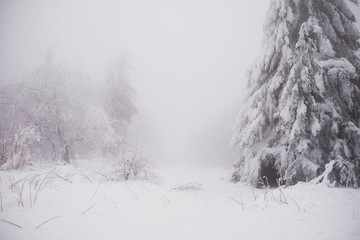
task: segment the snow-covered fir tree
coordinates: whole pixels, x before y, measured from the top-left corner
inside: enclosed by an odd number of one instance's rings
[[[115,61],[113,60],[110,61],[109,66],[107,70],[107,74],[106,83],[108,84],[107,97],[107,109],[109,113],[116,121],[120,121],[124,120],[130,122],[132,116],[138,112],[134,104],[135,89],[131,86],[129,78],[129,72],[130,68],[127,60],[126,55],[123,54],[118,56],[118,57]]]
[[[105,81],[105,89],[104,108],[109,116],[111,124],[116,133],[120,137],[114,146],[105,150],[115,156],[118,156],[127,146],[131,134],[129,130],[131,129],[130,124],[131,124],[133,115],[137,113],[137,109],[134,104],[136,91],[132,86],[129,78],[130,68],[127,55],[123,53],[118,55],[118,56],[115,60],[111,59],[107,69]]]
[[[344,0],[271,0],[264,27],[265,37],[263,54],[249,72],[248,87],[248,95],[235,123],[232,145],[237,153],[231,176],[233,181],[243,181],[258,185],[260,177],[266,176],[270,185],[276,185],[280,181],[290,185],[302,181],[309,181],[320,175],[331,165],[332,171],[326,176],[340,184],[357,186],[360,170],[360,60],[358,55],[360,34],[354,24],[356,20],[350,8]],[[357,4],[357,0],[350,1]]]

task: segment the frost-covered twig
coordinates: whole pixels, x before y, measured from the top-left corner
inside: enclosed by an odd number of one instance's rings
[[[268,178],[265,176],[262,177],[266,180],[266,187],[269,188],[269,185]]]
[[[250,185],[254,198],[255,202],[257,200],[253,187]]]
[[[282,188],[279,188],[280,192],[280,202],[286,204],[288,204],[288,202],[286,198],[286,197],[281,189]],[[282,195],[284,199],[283,201],[282,199]]]
[[[53,217],[43,222],[39,225],[34,228],[37,229],[41,227],[43,225],[50,221],[59,217],[62,217],[60,216],[57,216]]]
[[[330,181],[328,179],[329,174],[332,172],[333,168],[336,163],[336,162],[334,159],[327,164],[325,166],[325,170],[321,175],[314,179],[309,182],[312,184],[318,184],[320,183],[328,185],[330,184]]]
[[[21,226],[14,223],[6,220],[4,219],[0,219],[0,221],[2,221],[12,225],[19,228],[23,228]]]
[[[242,210],[244,210],[244,205],[243,201],[241,202],[237,200],[230,196],[228,196],[230,199],[239,204],[242,206]],[[242,196],[241,197],[242,199]]]

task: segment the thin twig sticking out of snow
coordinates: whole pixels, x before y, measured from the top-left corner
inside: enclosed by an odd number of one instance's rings
[[[8,185],[11,190],[11,192],[14,192],[15,191],[14,187],[14,183],[15,181],[14,176],[6,176],[5,179],[6,184],[8,184]]]
[[[29,198],[30,208],[32,208],[32,190],[31,192],[33,179],[32,176],[29,181]]]
[[[92,200],[94,198],[101,184],[102,183],[99,183],[95,191],[92,196]]]
[[[107,181],[111,180],[104,174],[98,171],[93,171],[96,173],[102,176],[107,180],[105,181]]]
[[[18,190],[18,195],[19,199],[18,200],[22,207],[24,207],[23,198],[23,192],[25,184],[28,178],[28,175],[27,175],[22,185],[21,190],[19,187]]]
[[[54,217],[53,217],[49,219],[44,222],[43,222],[39,225],[34,228],[37,229],[39,228],[43,225],[50,221],[59,217],[62,217],[60,216],[56,216]]]
[[[285,195],[284,194],[281,189],[282,188],[279,188],[280,192],[280,202],[285,203],[283,204],[288,204],[288,202]],[[282,195],[284,199],[283,201],[282,199]]]
[[[241,201],[242,205],[242,209],[244,212],[244,205],[242,193],[240,190]]]
[[[271,194],[273,203],[274,202],[276,202],[276,199],[272,191]],[[280,201],[281,203],[281,200]]]
[[[159,200],[159,201],[163,203],[163,205],[165,205],[169,204],[170,200],[169,201],[169,197],[165,196],[163,197]]]
[[[135,191],[134,193],[130,187],[127,187],[128,189],[132,194],[135,198],[136,200],[140,200],[135,193]]]
[[[4,219],[0,219],[0,221],[1,221],[5,222],[14,226],[22,229],[22,227],[21,226],[14,223],[6,220]]]
[[[264,207],[264,209],[266,209],[268,204],[268,199],[266,199],[266,203]]]
[[[55,172],[56,175],[60,178],[70,183],[73,183],[71,181],[61,176],[57,173]]]
[[[142,182],[142,186],[147,189],[147,190],[150,194],[152,191],[145,185],[143,181]]]
[[[107,199],[112,202],[115,206],[116,207],[117,207],[117,203],[113,200],[105,195],[104,194],[104,198]]]
[[[297,206],[299,210],[300,212],[301,210],[301,209],[299,205],[296,201],[295,199],[291,198],[291,201],[292,199]]]
[[[17,195],[18,206],[20,206],[24,207],[23,198],[23,193],[25,184],[27,180],[28,176],[25,177],[27,178],[22,178],[16,181],[15,182],[15,178],[13,175],[12,177],[8,176],[9,186],[12,192],[15,192]],[[21,187],[19,186],[22,181],[23,181],[23,183]]]
[[[0,191],[0,204],[1,212],[3,212],[3,208],[2,195]]]
[[[228,196],[230,199],[239,204],[242,206],[242,210],[244,210],[244,206],[243,199],[242,202],[239,201],[235,199],[230,196]],[[242,196],[240,197],[242,198]]]
[[[78,171],[91,183],[92,183],[91,179],[85,174],[81,171],[79,169]]]
[[[253,187],[250,185],[254,198],[255,202],[257,200]]]
[[[34,205],[36,202],[39,191],[41,188],[46,179],[48,178],[50,174],[54,172],[56,168],[54,169],[48,173],[45,177],[41,182],[36,191],[36,193],[34,199]]]
[[[83,215],[91,209],[97,204],[95,203],[92,205],[83,212],[80,214]]]

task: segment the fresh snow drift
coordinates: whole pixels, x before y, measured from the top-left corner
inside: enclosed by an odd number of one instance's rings
[[[265,239],[269,240],[276,239],[357,240],[360,233],[360,209],[358,205],[360,198],[360,190],[341,188],[329,188],[322,185],[313,185],[309,183],[300,183],[293,187],[272,189],[255,189],[245,184],[232,184],[225,180],[227,172],[219,168],[187,167],[174,166],[170,167],[156,167],[161,178],[152,183],[147,181],[133,181],[123,182],[107,181],[104,177],[110,168],[103,164],[81,162],[75,166],[61,166],[48,168],[44,170],[24,170],[20,172],[0,172],[0,187],[3,210],[0,214],[0,239],[12,240],[73,239],[122,239],[126,240],[197,239]],[[39,180],[44,179],[49,172],[51,173],[41,186],[34,204],[36,180],[30,183],[34,176],[40,176]],[[23,207],[18,205],[19,196],[15,189],[24,186],[22,193]],[[32,192],[30,197],[30,187]]]

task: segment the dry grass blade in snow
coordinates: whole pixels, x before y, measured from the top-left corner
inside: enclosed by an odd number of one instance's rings
[[[36,185],[38,184],[34,185],[37,187],[36,193],[34,199],[34,205],[36,202],[39,191],[42,187],[46,179],[48,179],[48,177],[49,177],[51,173],[52,173],[57,169],[52,169],[54,170],[50,171],[40,183],[40,185]]]
[[[241,202],[230,196],[228,196],[230,199],[242,206],[242,210],[244,210],[244,205],[242,197],[242,194],[241,197]]]
[[[84,173],[82,171],[78,170],[82,175],[84,177],[91,183],[92,183],[91,179]]]
[[[91,206],[81,213],[81,215],[83,215],[91,209],[97,204],[95,203],[92,205]]]
[[[61,217],[62,216],[57,216],[53,217],[43,222],[34,228],[37,229],[41,227],[41,226],[45,224],[54,219]]]
[[[9,224],[19,228],[23,228],[21,226],[9,221],[2,219],[0,219],[0,221],[2,221]]]
[[[69,179],[66,178],[61,176],[57,173],[55,172],[54,174],[58,177],[62,179],[67,182],[72,183]]]
[[[2,213],[3,211],[3,206],[2,195],[0,191],[0,209]]]
[[[103,173],[99,171],[94,171],[94,173],[95,173],[102,176],[107,180],[105,181],[108,181],[113,180],[107,176]]]
[[[194,182],[190,182],[192,183],[189,183],[177,186],[169,190],[172,191],[193,191],[195,192],[200,191],[204,191],[203,187],[202,186],[204,185]]]
[[[94,198],[101,184],[102,183],[99,183],[95,191],[92,196],[92,198]]]

